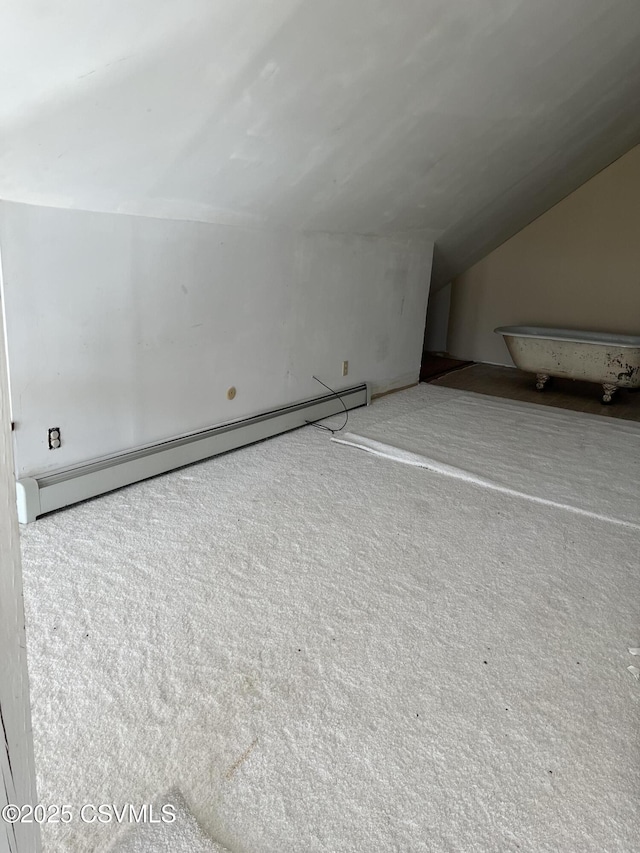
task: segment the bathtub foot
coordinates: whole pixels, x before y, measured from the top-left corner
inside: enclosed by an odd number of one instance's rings
[[[616,392],[618,388],[617,384],[609,383],[603,383],[603,394],[602,401],[604,404],[608,404],[612,402],[612,397]]]
[[[550,378],[549,374],[540,373],[536,373],[536,390],[542,391]]]

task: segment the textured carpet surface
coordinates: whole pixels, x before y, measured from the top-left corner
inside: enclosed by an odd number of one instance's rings
[[[152,813],[155,820],[144,821],[126,827],[104,853],[229,853],[228,849],[207,838],[200,828],[179,791],[174,791],[155,800],[152,806],[157,810]],[[169,806],[170,810],[166,811],[164,806]]]
[[[589,414],[576,419],[574,412],[552,408],[547,411],[530,404],[436,388],[416,394],[415,410],[381,419],[356,435],[340,433],[337,439],[410,464],[419,465],[507,492],[574,509],[595,517],[640,526],[640,424],[624,421],[614,421]]]
[[[283,851],[518,851],[580,853],[640,850],[637,798],[640,787],[640,683],[630,674],[628,646],[640,646],[638,531],[343,447],[310,427],[48,516],[23,530],[25,593],[39,795],[44,803],[150,803],[162,792],[178,787],[204,832],[234,853],[272,853]],[[563,413],[562,435],[546,430],[551,446],[581,446],[582,453],[562,453],[563,481],[580,493],[585,461],[604,453],[619,482],[607,492],[607,511],[628,514],[636,477],[624,462],[625,440],[601,443],[602,428],[593,417]],[[437,409],[465,401],[469,395],[423,385],[351,414],[348,429],[365,435],[419,418],[426,436],[443,433]],[[474,433],[474,419],[495,409],[496,400],[473,401],[474,418],[450,418],[438,449],[462,448],[455,464],[470,460],[486,475],[502,429],[507,449],[512,424],[505,413],[489,446]],[[99,851],[113,843],[121,827],[75,821],[44,827],[45,853]],[[525,448],[555,414],[536,409],[518,430]],[[545,489],[554,479],[523,464],[532,488]]]

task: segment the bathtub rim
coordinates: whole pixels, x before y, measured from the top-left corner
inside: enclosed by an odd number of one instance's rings
[[[548,327],[526,326],[502,326],[494,328],[494,332],[505,337],[526,338],[602,346],[607,346],[626,349],[640,349],[640,336],[625,335],[612,333]]]

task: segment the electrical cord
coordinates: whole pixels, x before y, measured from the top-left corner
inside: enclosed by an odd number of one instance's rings
[[[338,399],[339,399],[344,409],[345,415],[345,421],[343,425],[337,429],[333,429],[321,423],[319,421],[327,418],[325,418],[315,421],[305,421],[306,424],[331,433],[334,434],[343,430],[347,426],[349,415],[348,410],[342,398],[335,390],[331,388],[315,376],[311,377],[318,382],[329,391]]]

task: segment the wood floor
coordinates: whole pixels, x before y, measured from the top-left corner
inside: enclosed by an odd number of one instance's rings
[[[602,391],[601,386],[595,384],[564,379],[551,379],[543,392],[536,391],[534,375],[512,368],[483,364],[474,364],[431,380],[432,384],[452,388],[543,405],[552,406],[609,417],[625,419],[640,422],[640,391],[619,390],[610,405],[603,405],[601,401]]]
[[[436,353],[427,352],[423,354],[421,366],[420,377],[420,382],[430,382],[434,379],[450,372],[473,364],[473,362],[456,359]]]

